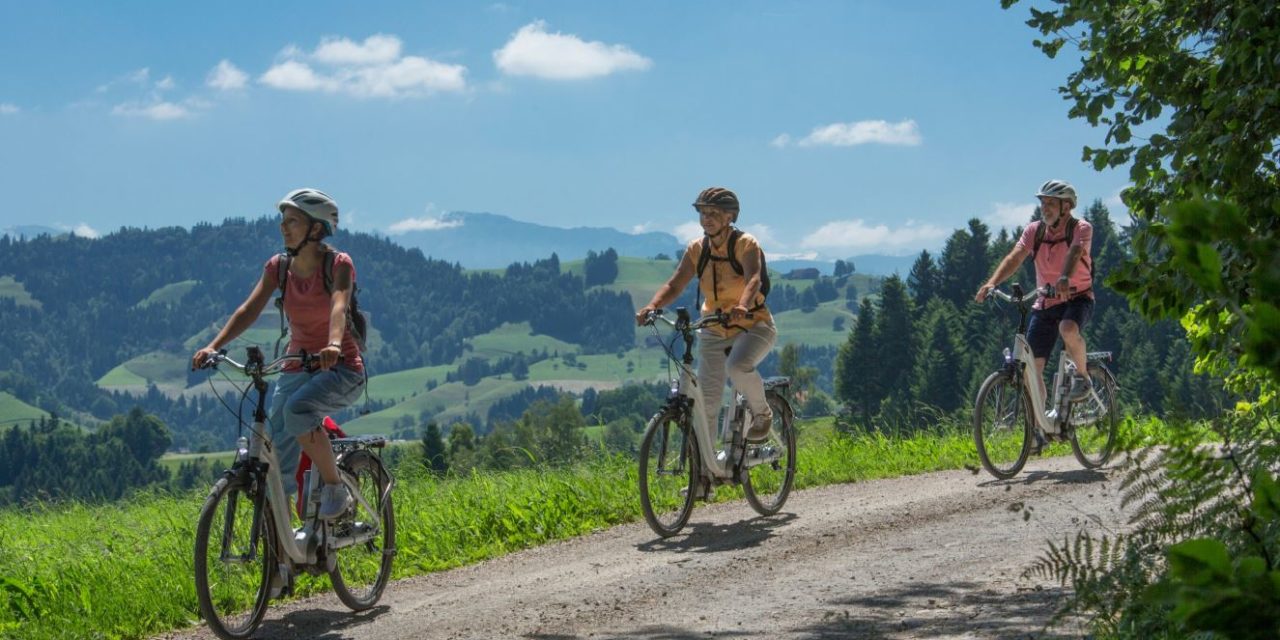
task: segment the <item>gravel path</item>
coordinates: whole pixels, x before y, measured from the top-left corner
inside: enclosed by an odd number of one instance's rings
[[[744,501],[697,507],[684,534],[660,540],[641,522],[518,553],[469,567],[392,583],[375,609],[352,615],[331,594],[271,608],[256,637],[381,640],[435,638],[621,639],[676,640],[715,637],[754,638],[1078,638],[1082,632],[1070,622],[1044,629],[1063,595],[1057,584],[1021,576],[1050,540],[1060,541],[1085,526],[1096,532],[1123,528],[1115,472],[1083,471],[1072,457],[1032,461],[1020,476],[1007,482],[962,470],[794,492],[781,515],[759,519]],[[201,627],[169,638],[213,637]]]

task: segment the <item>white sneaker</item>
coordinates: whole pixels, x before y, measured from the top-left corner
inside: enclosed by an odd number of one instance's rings
[[[333,485],[325,484],[321,492],[321,499],[317,515],[319,519],[327,521],[335,519],[347,511],[355,503],[345,484],[337,484]]]
[[[762,443],[768,440],[772,425],[773,414],[771,410],[767,410],[759,415],[753,415],[750,425],[745,434],[745,440],[749,443]]]

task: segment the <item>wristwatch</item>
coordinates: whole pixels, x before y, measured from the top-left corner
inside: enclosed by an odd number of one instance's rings
[[[339,342],[331,342],[326,346],[329,347],[335,347],[341,349],[343,345]]]

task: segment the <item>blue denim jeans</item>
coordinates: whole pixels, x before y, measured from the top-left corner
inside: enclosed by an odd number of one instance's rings
[[[268,424],[285,491],[292,496],[297,490],[296,473],[302,451],[299,438],[320,427],[325,416],[349,406],[357,400],[364,386],[364,374],[340,365],[325,371],[288,373],[280,376],[275,386],[271,400]]]

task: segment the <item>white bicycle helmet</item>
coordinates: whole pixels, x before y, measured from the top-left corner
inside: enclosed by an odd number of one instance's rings
[[[1069,201],[1073,209],[1077,206],[1077,196],[1074,187],[1069,183],[1061,180],[1051,179],[1040,186],[1039,190],[1035,197],[1053,197],[1063,199]]]
[[[339,216],[339,210],[337,204],[330,196],[319,190],[310,188],[300,188],[290,192],[278,203],[278,207],[282,214],[285,212],[285,207],[290,206],[300,210],[312,219],[322,223],[326,229],[326,235],[331,236],[335,233],[338,226]]]

